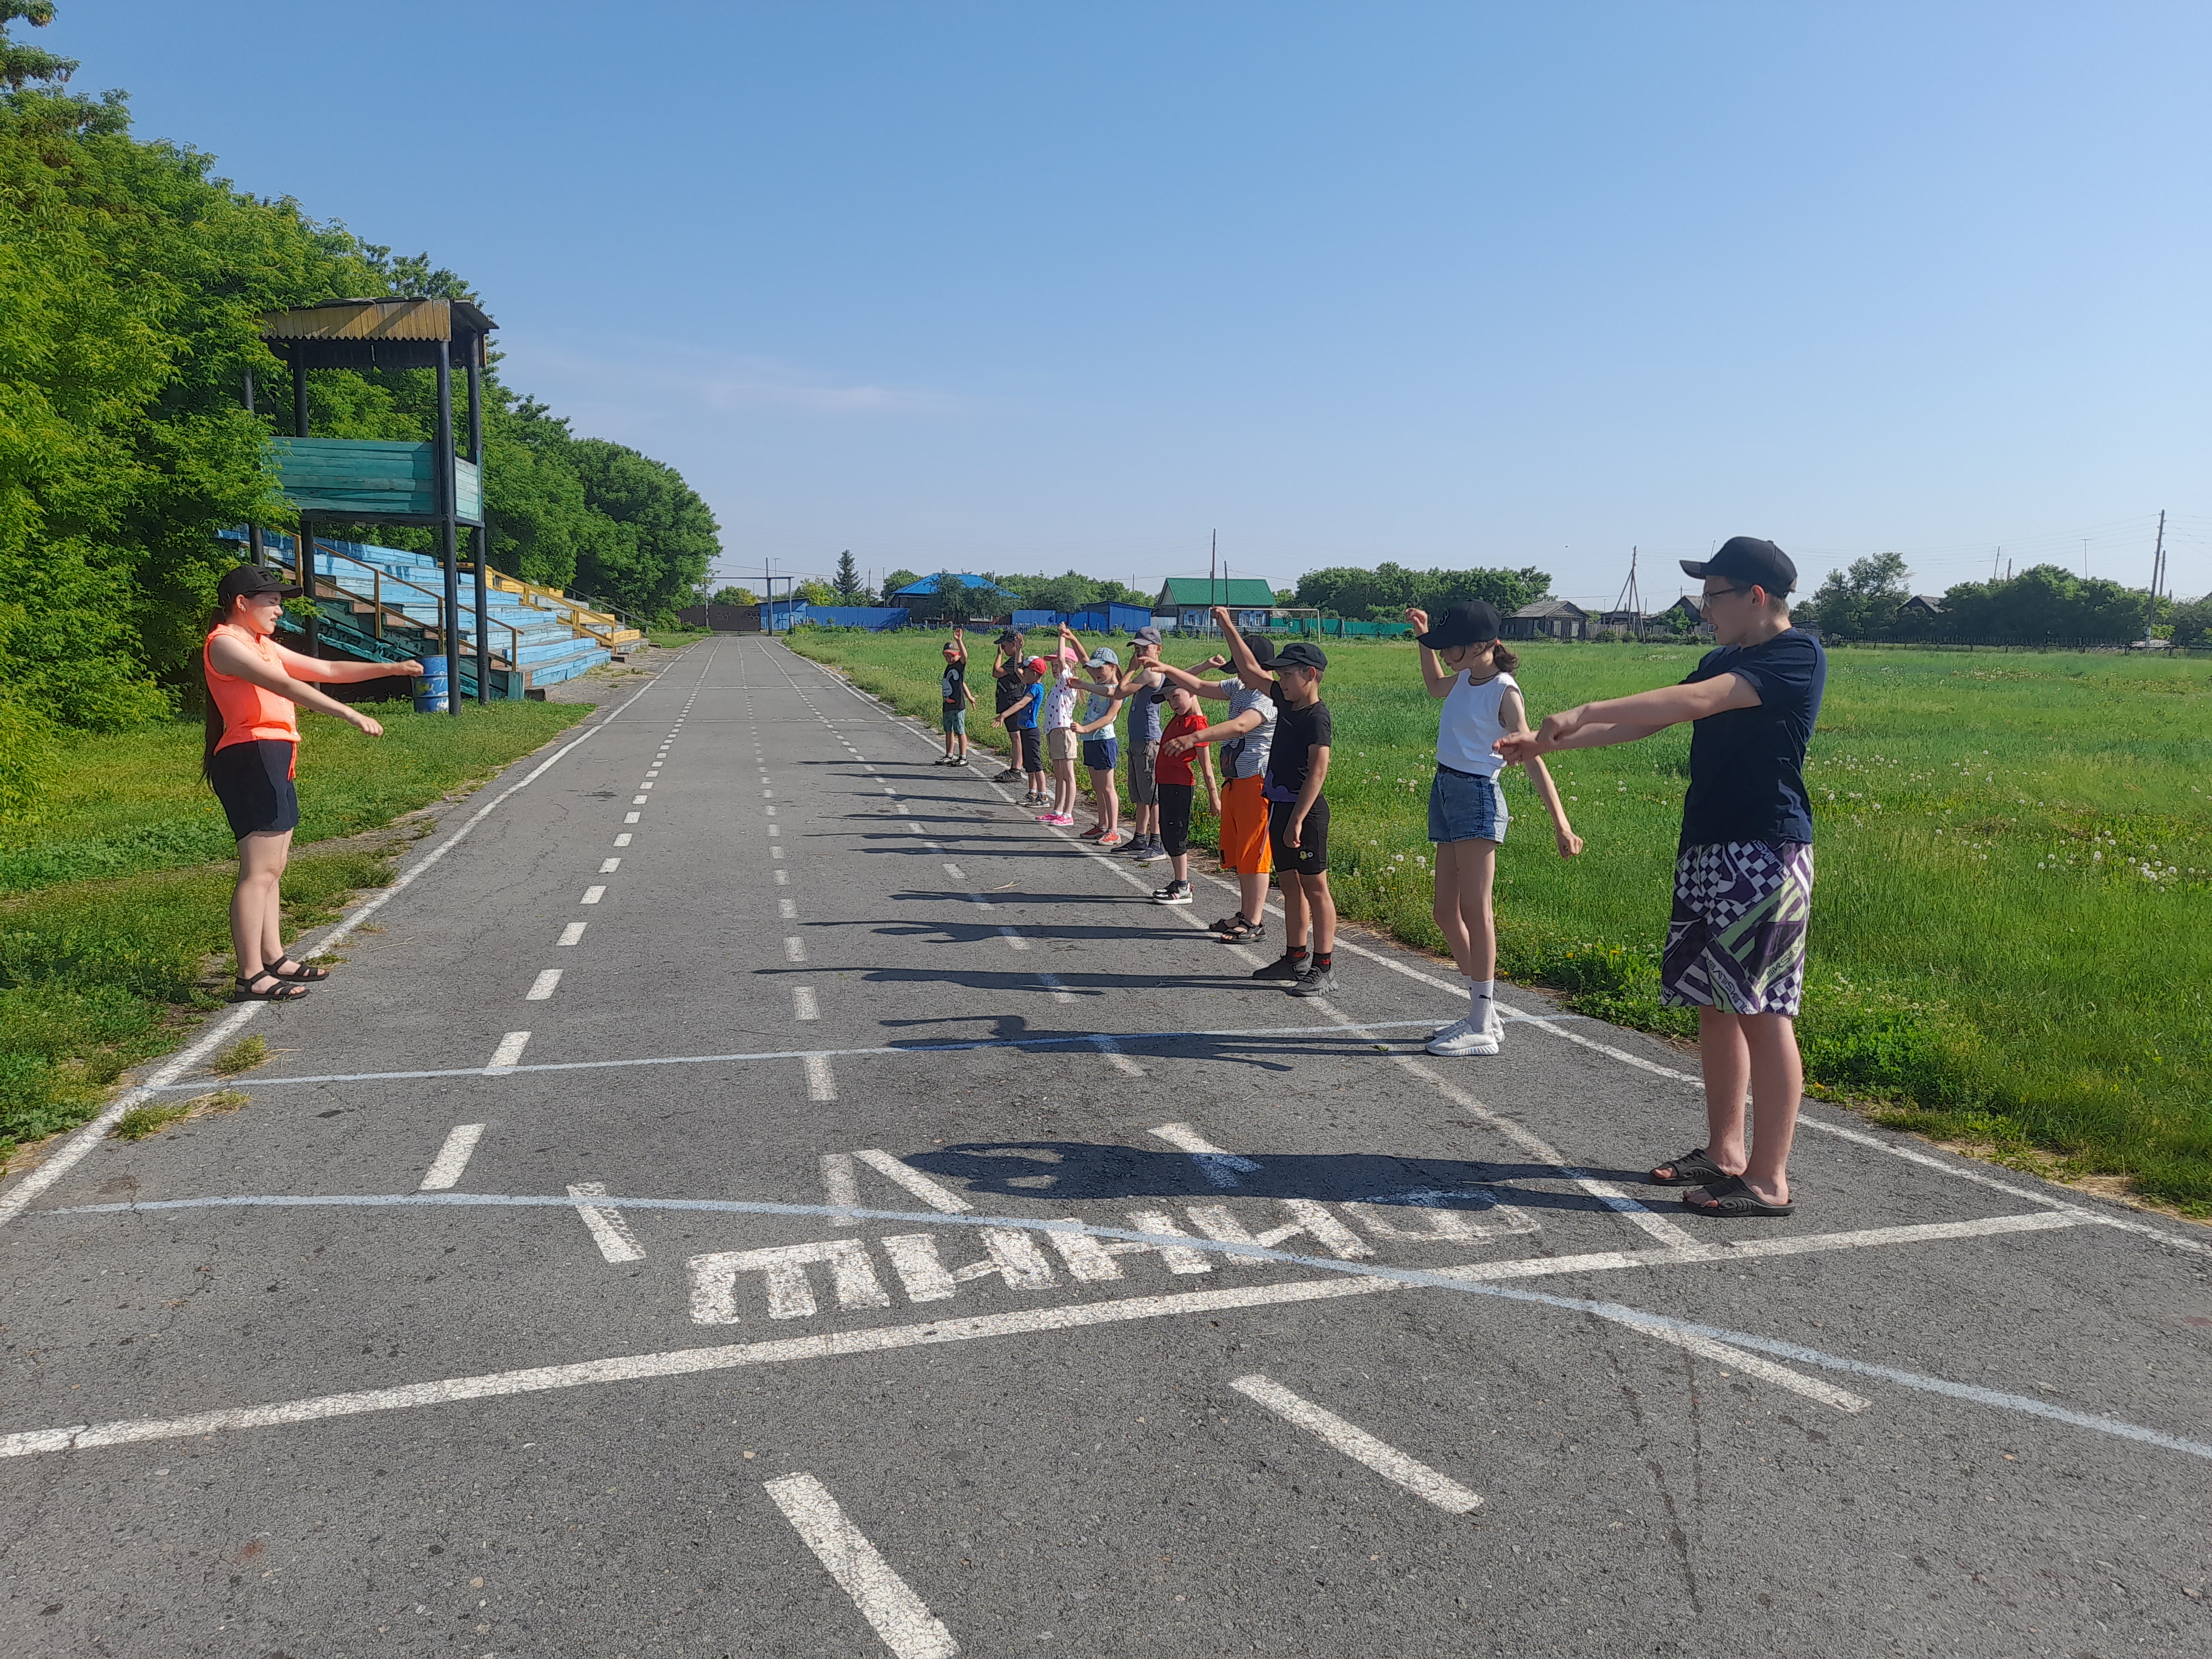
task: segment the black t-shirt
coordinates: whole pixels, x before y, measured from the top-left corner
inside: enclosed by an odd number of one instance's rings
[[[1310,750],[1315,746],[1328,747],[1332,742],[1332,719],[1326,704],[1317,699],[1302,709],[1279,703],[1273,742],[1267,760],[1264,793],[1268,799],[1294,800],[1304,787],[1310,769]]]
[[[1755,647],[1723,647],[1706,654],[1683,684],[1701,682],[1734,672],[1758,690],[1761,700],[1756,707],[1726,710],[1694,721],[1690,757],[1691,781],[1685,802],[1681,842],[1684,846],[1734,842],[1811,842],[1814,826],[1802,769],[1825,690],[1827,659],[1815,637],[1794,627]]]
[[[1028,690],[1023,659],[1017,658],[1010,660],[1005,671],[994,676],[994,714],[1004,713],[1024,701]]]
[[[965,663],[948,661],[942,675],[941,688],[943,702],[949,709],[964,707]]]

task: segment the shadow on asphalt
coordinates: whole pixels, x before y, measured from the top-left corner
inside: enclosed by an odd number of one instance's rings
[[[1562,1181],[1559,1170],[1532,1163],[1488,1164],[1451,1159],[1399,1158],[1382,1153],[1201,1155],[1112,1146],[1039,1139],[958,1145],[908,1155],[903,1161],[935,1177],[962,1183],[969,1194],[1064,1200],[1294,1198],[1476,1212],[1498,1206],[1608,1214],[1611,1208],[1587,1193],[1517,1184]],[[1644,1171],[1592,1170],[1600,1178],[1641,1185]]]

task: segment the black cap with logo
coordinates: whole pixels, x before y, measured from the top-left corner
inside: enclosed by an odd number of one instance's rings
[[[1691,577],[1700,580],[1714,577],[1764,588],[1770,595],[1786,595],[1796,584],[1797,572],[1793,562],[1774,543],[1760,538],[1738,536],[1727,540],[1711,558],[1702,562],[1680,560],[1680,568]]]
[[[283,574],[270,568],[244,563],[226,573],[218,584],[218,602],[226,606],[240,597],[270,595],[288,598],[299,595],[304,591],[299,586],[288,584]]]
[[[1278,670],[1286,667],[1299,667],[1325,672],[1328,665],[1327,656],[1318,646],[1304,641],[1293,641],[1282,647],[1274,657],[1273,665]]]

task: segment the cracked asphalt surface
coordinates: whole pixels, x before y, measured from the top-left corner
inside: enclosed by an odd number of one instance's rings
[[[1801,1207],[1782,1223],[1690,1218],[1641,1172],[1698,1138],[1698,1097],[1665,1046],[1557,1012],[1517,987],[1500,1057],[1443,1062],[1419,1045],[1462,1005],[1433,963],[1365,940],[1326,1006],[1288,999],[1193,922],[1233,907],[1154,908],[1137,872],[1036,823],[975,769],[933,767],[936,740],[770,640],[725,638],[691,646],[642,691],[448,812],[331,981],[299,1005],[250,1015],[273,1056],[236,1084],[251,1102],[133,1144],[96,1136],[0,1227],[8,1292],[0,1335],[0,1652],[147,1656],[1286,1655],[2205,1654],[2211,1496],[2212,1255],[2205,1235],[1810,1110],[1795,1169]]]

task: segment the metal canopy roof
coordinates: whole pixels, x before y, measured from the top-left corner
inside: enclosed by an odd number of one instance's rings
[[[472,302],[440,298],[357,298],[331,301],[263,315],[262,335],[280,358],[311,368],[395,368],[434,366],[439,359],[438,343],[451,342],[453,362],[460,366],[478,360],[485,336],[497,325]]]

